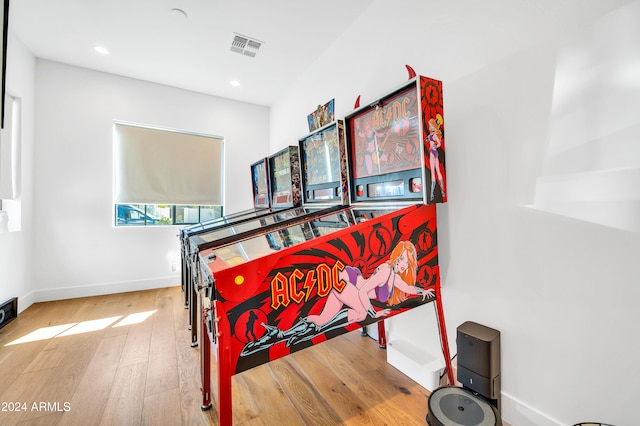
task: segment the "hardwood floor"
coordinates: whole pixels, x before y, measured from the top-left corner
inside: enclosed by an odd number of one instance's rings
[[[201,412],[199,348],[192,348],[183,294],[179,287],[33,304],[0,331],[0,425],[205,425],[217,423],[216,394],[212,410]],[[233,394],[234,425],[424,425],[429,392],[387,363],[385,351],[378,348],[377,343],[356,331],[234,376],[232,380]],[[215,381],[215,362],[212,375]]]

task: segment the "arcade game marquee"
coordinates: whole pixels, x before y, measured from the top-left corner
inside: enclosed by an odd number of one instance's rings
[[[440,292],[435,202],[445,202],[444,141],[441,82],[416,75],[398,90],[354,112],[345,119],[351,205],[336,205],[284,221],[271,223],[253,231],[218,239],[212,247],[201,247],[199,264],[202,314],[201,337],[203,344],[201,349],[203,409],[211,408],[211,349],[217,360],[217,395],[219,425],[232,424],[231,377],[257,366],[435,300],[444,358],[449,382],[453,382],[450,358]],[[302,155],[307,162],[316,157]],[[431,181],[439,185],[431,191]]]

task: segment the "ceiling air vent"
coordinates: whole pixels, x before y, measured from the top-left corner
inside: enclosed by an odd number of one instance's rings
[[[238,53],[242,55],[251,57],[255,57],[263,43],[263,42],[238,34],[234,34],[234,37],[231,46],[231,51]]]

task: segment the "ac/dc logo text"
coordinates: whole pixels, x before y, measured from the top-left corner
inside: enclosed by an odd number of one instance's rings
[[[288,277],[280,271],[271,279],[271,307],[275,310],[281,307],[286,307],[292,302],[299,304],[307,301],[310,297],[315,286],[318,297],[326,297],[334,287],[340,293],[347,283],[339,278],[339,273],[346,268],[342,261],[338,261],[331,267],[324,263],[318,264],[315,269],[307,270],[306,273],[297,268],[292,271]]]
[[[409,108],[412,102],[412,100],[408,95],[402,99],[394,101],[391,105],[385,106],[374,110],[372,116],[373,129],[378,130],[383,129],[389,126],[395,121],[402,118],[409,118],[412,112]]]

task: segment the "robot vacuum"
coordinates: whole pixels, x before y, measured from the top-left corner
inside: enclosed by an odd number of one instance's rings
[[[498,426],[502,425],[500,415],[496,408],[480,396],[465,388],[453,386],[444,386],[435,390],[430,396],[428,402],[428,413],[426,417],[427,423],[432,426]]]

